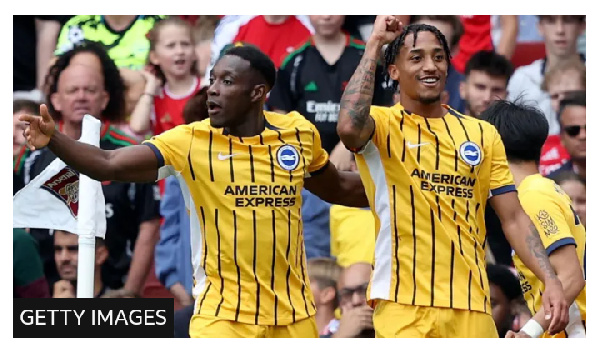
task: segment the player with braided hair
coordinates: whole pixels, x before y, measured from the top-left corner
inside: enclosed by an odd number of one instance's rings
[[[484,213],[488,200],[500,218],[506,237],[517,254],[544,284],[543,303],[547,318],[552,317],[551,332],[561,331],[568,323],[568,307],[562,286],[550,264],[536,228],[520,205],[501,139],[494,127],[486,122],[463,115],[440,102],[450,63],[450,51],[445,38],[437,28],[427,25],[410,25],[404,28],[395,16],[378,16],[361,61],[342,96],[337,130],[342,142],[356,153],[356,160],[376,223],[375,263],[367,298],[375,308],[373,322],[378,337],[498,337],[491,313],[489,285],[485,267],[486,232]],[[389,43],[384,56],[389,79],[399,88],[400,102],[392,107],[372,106],[375,69],[382,47]]]

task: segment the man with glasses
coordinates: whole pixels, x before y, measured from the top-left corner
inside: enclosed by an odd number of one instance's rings
[[[565,94],[565,98],[561,101],[558,115],[558,119],[560,126],[560,132],[561,142],[568,152],[571,159],[548,177],[552,178],[563,171],[573,171],[585,181],[586,175],[586,98],[585,91],[573,91]]]
[[[366,292],[369,284],[372,267],[369,263],[356,263],[345,268],[341,276],[338,281],[339,306],[341,310],[341,318],[338,331],[333,336],[333,338],[374,338],[375,334],[373,324],[373,310],[367,305]]]

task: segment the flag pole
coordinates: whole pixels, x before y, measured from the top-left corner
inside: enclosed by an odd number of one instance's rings
[[[96,190],[94,184],[100,183],[80,173],[79,180],[79,197],[78,201],[79,205],[77,221],[78,235],[78,258],[77,281],[77,298],[94,298],[95,243],[96,216],[95,207],[96,199],[101,196],[96,195]],[[85,115],[82,126],[82,136],[81,141],[99,147],[101,122],[89,115]]]

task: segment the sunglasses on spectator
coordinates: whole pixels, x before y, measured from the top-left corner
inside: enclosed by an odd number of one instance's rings
[[[351,299],[354,295],[355,294],[366,296],[366,292],[368,288],[369,282],[353,287],[350,287],[344,288],[339,291],[339,296],[341,301],[346,301]]]
[[[568,126],[564,126],[563,129],[570,137],[574,137],[579,135],[581,131],[581,129],[586,129],[586,125],[572,125]]]

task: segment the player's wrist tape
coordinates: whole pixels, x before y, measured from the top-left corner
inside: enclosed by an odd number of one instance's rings
[[[521,331],[533,338],[538,338],[545,332],[543,328],[538,322],[533,319],[530,319],[521,329]]]

